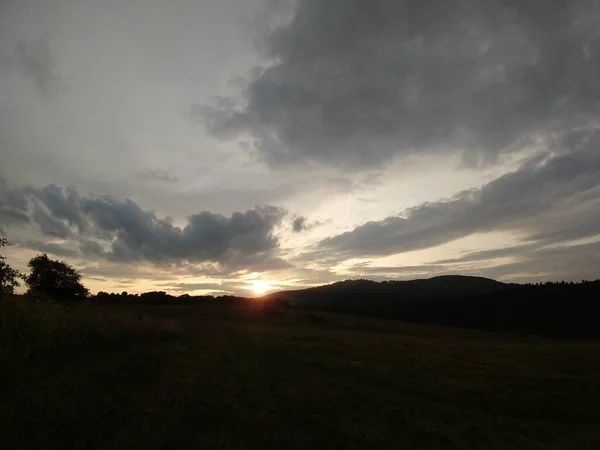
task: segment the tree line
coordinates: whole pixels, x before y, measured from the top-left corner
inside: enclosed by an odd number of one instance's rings
[[[54,299],[64,301],[76,301],[86,299],[89,295],[89,291],[81,282],[82,276],[80,272],[66,262],[49,258],[47,254],[40,254],[30,259],[28,266],[30,270],[30,274],[24,274],[13,268],[7,263],[5,256],[0,255],[0,295],[7,295],[14,294],[15,289],[19,287],[22,281],[28,286],[27,294],[35,296],[40,295],[47,295]],[[0,247],[6,247],[10,245],[7,239],[0,237]]]
[[[30,270],[30,274],[24,274],[13,268],[7,262],[5,256],[0,255],[0,295],[12,295],[23,281],[27,286],[27,295],[40,298],[44,297],[59,301],[69,302],[89,299],[98,304],[140,304],[153,305],[201,303],[208,300],[233,301],[238,298],[231,296],[193,296],[186,294],[175,296],[163,291],[153,291],[140,294],[131,294],[125,291],[118,293],[109,293],[101,291],[91,296],[89,291],[82,283],[82,275],[78,270],[64,261],[50,259],[47,254],[40,254],[30,259],[28,266]],[[0,238],[0,247],[6,247],[11,244],[4,238]]]
[[[223,302],[240,300],[240,297],[225,295],[221,296],[203,295],[198,295],[194,296],[187,294],[177,295],[173,295],[163,291],[153,291],[136,294],[132,294],[125,291],[118,293],[111,293],[100,291],[94,296],[92,296],[94,303],[105,305],[132,304],[155,305],[175,305],[196,304],[216,300]]]

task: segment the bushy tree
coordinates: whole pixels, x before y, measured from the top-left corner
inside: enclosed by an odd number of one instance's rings
[[[0,255],[0,296],[6,295],[14,293],[14,289],[20,285],[19,280],[22,276],[20,272],[13,268],[8,265],[4,256]],[[0,248],[10,245],[7,239],[3,238],[0,238]]]
[[[58,301],[64,301],[83,300],[88,296],[89,292],[81,282],[81,274],[74,268],[65,262],[51,259],[45,254],[34,257],[29,261],[28,265],[31,270],[30,275],[26,277],[26,282],[29,287],[29,293],[41,292],[50,296]]]

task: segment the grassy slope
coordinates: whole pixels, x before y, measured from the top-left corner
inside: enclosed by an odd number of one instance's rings
[[[315,448],[466,449],[600,449],[600,342],[510,339],[505,336],[331,315],[324,324],[313,323],[302,313],[288,313],[281,318],[259,318],[217,319],[195,307],[161,308],[92,308],[71,312],[45,307],[5,308],[0,337],[0,382],[0,448],[102,448],[147,448],[311,449]]]

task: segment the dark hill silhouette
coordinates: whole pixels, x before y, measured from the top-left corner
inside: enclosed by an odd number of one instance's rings
[[[294,307],[398,319],[408,321],[461,327],[511,331],[515,332],[563,337],[600,337],[600,281],[575,283],[548,283],[535,285],[506,284],[488,278],[457,276],[441,276],[428,279],[377,282],[368,280],[350,280],[301,290],[277,292],[266,297],[271,301]]]
[[[489,278],[453,275],[447,275],[426,279],[419,279],[404,281],[389,281],[379,282],[363,279],[342,281],[331,284],[299,290],[277,292],[269,296],[273,299],[286,301],[298,306],[308,306],[331,307],[342,306],[346,308],[351,304],[359,303],[373,306],[382,300],[390,298],[407,300],[416,299],[434,298],[438,299],[487,294],[506,289],[509,285],[500,282]]]

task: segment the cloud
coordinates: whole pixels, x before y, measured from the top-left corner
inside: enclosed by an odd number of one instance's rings
[[[176,226],[171,218],[157,216],[154,212],[144,210],[132,200],[122,200],[112,197],[82,196],[73,188],[63,188],[54,184],[40,188],[29,187],[9,190],[7,183],[3,181],[0,201],[0,211],[15,205],[20,206],[19,213],[36,225],[43,235],[55,238],[69,238],[76,243],[81,255],[99,257],[117,262],[146,261],[157,264],[213,262],[228,270],[235,268],[259,267],[265,270],[288,267],[288,263],[278,257],[279,241],[276,232],[287,212],[280,208],[272,206],[258,206],[243,212],[235,212],[229,216],[203,211],[189,216],[183,227]],[[15,223],[3,220],[2,225],[11,226]],[[40,244],[34,247],[40,249]]]
[[[235,291],[230,290],[230,286],[222,283],[215,283],[207,282],[205,283],[164,283],[159,286],[165,288],[170,291],[183,292],[206,291],[210,291],[214,293],[231,293]]]
[[[28,248],[62,257],[68,257],[73,258],[79,256],[79,253],[76,249],[70,248],[66,245],[64,245],[48,242],[44,242],[33,240],[26,240],[22,245]]]
[[[80,197],[77,191],[72,187],[63,188],[55,183],[41,188],[26,188],[23,193],[37,200],[38,207],[47,208],[49,215],[60,220],[64,220],[71,226],[77,225],[82,230],[85,226],[85,222],[81,215],[80,206]]]
[[[472,262],[484,261],[492,259],[509,257],[514,256],[519,256],[529,252],[538,250],[541,245],[531,243],[529,244],[524,244],[508,247],[478,251],[473,251],[456,258],[451,258],[435,261],[435,264],[450,264]]]
[[[80,254],[84,257],[96,257],[100,256],[105,257],[107,253],[103,246],[97,241],[81,237],[78,241]]]
[[[582,279],[594,279],[598,277],[597,269],[600,258],[600,241],[594,242],[553,247],[533,246],[517,246],[504,254],[513,258],[510,262],[488,264],[476,269],[479,275],[514,281],[545,281],[549,280],[558,281],[562,280],[571,281],[578,281]],[[451,262],[442,268],[454,267],[462,268],[455,262]],[[473,272],[473,265],[466,264],[463,270]],[[465,255],[464,259],[468,259],[470,255]]]
[[[368,222],[348,232],[321,240],[312,257],[341,260],[358,257],[377,257],[433,247],[476,233],[495,231],[507,231],[516,233],[527,243],[549,244],[593,237],[600,234],[600,151],[600,135],[594,130],[590,132],[594,137],[585,148],[552,157],[543,161],[535,161],[524,165],[519,169],[494,180],[480,188],[462,192],[448,199],[425,203],[406,209],[402,214],[388,217],[382,220]]]
[[[192,109],[213,135],[225,139],[244,137],[252,142],[256,153],[273,165],[313,162],[348,168],[376,167],[394,157],[416,153],[464,152],[465,161],[476,164],[495,160],[503,152],[518,150],[556,132],[562,133],[597,120],[600,86],[597,75],[600,69],[600,36],[597,32],[598,3],[582,0],[568,2],[495,0],[449,2],[444,0],[298,0],[292,18],[267,31],[262,47],[268,65],[256,68],[248,77],[243,99],[220,97],[211,105],[197,105]]]
[[[427,264],[411,266],[392,266],[385,267],[371,266],[369,262],[354,264],[345,270],[346,278],[367,277],[378,281],[400,279],[428,278],[433,276],[453,274],[458,275],[481,276],[512,282],[560,281],[574,281],[597,278],[597,265],[600,260],[600,240],[586,243],[546,247],[542,244],[526,244],[513,246],[508,248],[471,252],[459,257],[435,261]]]
[[[97,226],[102,237],[106,233],[113,238],[110,256],[115,260],[126,261],[144,260],[151,261],[179,260],[196,261],[214,261],[231,265],[242,265],[270,256],[278,246],[278,240],[273,231],[285,214],[283,210],[271,206],[260,207],[244,212],[235,212],[229,217],[209,212],[202,212],[189,216],[184,228],[175,227],[170,218],[159,218],[154,213],[143,210],[131,200],[120,200],[107,197],[103,198],[85,199],[82,203],[82,210]]]
[[[69,226],[59,218],[54,217],[51,213],[39,207],[35,207],[32,214],[32,218],[39,226],[44,235],[60,238],[68,238],[71,234],[71,230]]]
[[[299,233],[307,231],[324,224],[324,222],[320,220],[317,220],[309,223],[307,218],[303,216],[300,216],[295,218],[292,222],[292,231],[295,233]]]
[[[21,225],[29,222],[29,214],[27,201],[20,191],[12,188],[4,178],[0,174],[0,225]]]
[[[305,217],[301,216],[296,218],[295,218],[292,223],[292,228],[294,233],[299,233],[305,230],[307,226],[306,219]]]
[[[22,76],[31,80],[39,91],[43,94],[55,93],[64,89],[62,79],[58,71],[58,64],[50,49],[47,41],[41,39],[36,41],[26,42],[18,42],[13,48],[11,53],[2,57],[0,61],[5,68],[15,71]]]
[[[145,180],[152,181],[156,181],[168,183],[174,183],[180,180],[178,177],[165,170],[161,169],[149,169],[144,172],[140,173],[140,178]]]

